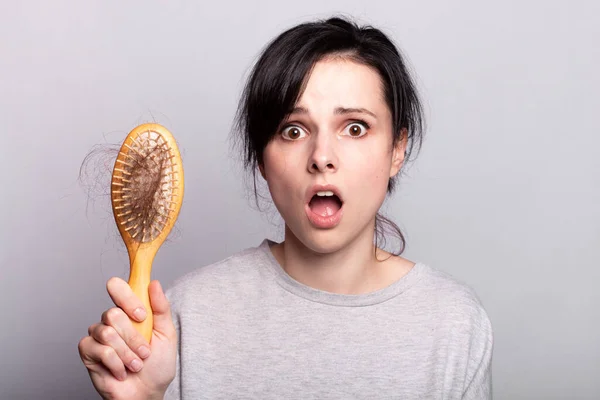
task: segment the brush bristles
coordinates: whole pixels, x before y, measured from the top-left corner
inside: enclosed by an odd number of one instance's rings
[[[116,220],[133,239],[143,243],[151,241],[160,235],[170,217],[173,210],[175,191],[178,181],[174,168],[174,155],[161,135],[153,131],[144,131],[140,135],[127,140],[117,158],[112,181],[112,198],[115,205]]]

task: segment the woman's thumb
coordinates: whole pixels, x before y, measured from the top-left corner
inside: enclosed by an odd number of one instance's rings
[[[174,334],[175,329],[173,324],[169,302],[163,291],[162,287],[157,279],[149,283],[149,294],[151,306],[153,314],[153,330],[170,337]]]

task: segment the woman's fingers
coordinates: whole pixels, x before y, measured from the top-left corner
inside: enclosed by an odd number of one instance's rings
[[[143,366],[143,362],[127,345],[123,339],[112,326],[108,326],[103,324],[95,324],[90,329],[90,336],[94,338],[100,344],[113,348],[118,356],[126,367],[133,372],[138,372]]]
[[[127,282],[118,277],[112,277],[107,282],[107,290],[109,295],[117,307],[120,307],[130,318],[139,322],[143,321],[146,317],[148,312],[143,305],[141,300],[137,297]]]
[[[150,347],[146,340],[133,326],[128,316],[124,313],[122,309],[114,307],[108,310],[103,313],[101,319],[102,325],[108,328],[112,328],[112,330],[102,329],[101,334],[105,335],[108,337],[114,336],[113,333],[121,339],[128,349],[132,350],[136,355],[143,359],[147,358],[150,354]],[[102,338],[98,337],[97,339],[102,343]]]
[[[81,358],[88,369],[95,372],[101,372],[105,368],[110,371],[114,377],[120,380],[125,380],[127,376],[125,366],[121,359],[113,348],[99,343],[95,339],[90,336],[85,336],[79,343],[79,350]]]
[[[161,334],[165,335],[171,339],[175,337],[175,328],[173,322],[169,301],[165,295],[159,281],[155,280],[150,282],[149,287],[149,294],[153,315],[153,329]]]
[[[174,325],[171,319],[170,306],[158,282],[152,282],[150,290],[151,304],[146,311],[151,318],[154,306],[158,324],[154,331],[156,362],[151,362],[147,360],[151,352],[149,343],[135,327],[135,321],[143,321],[147,315],[137,318],[136,310],[144,309],[142,302],[133,292],[128,283],[119,278],[111,278],[107,283],[107,291],[116,305],[102,313],[101,320],[88,328],[88,335],[80,340],[78,347],[81,358],[89,373],[94,386],[104,398],[114,398],[116,392],[119,398],[132,398],[131,393],[139,393],[144,399],[164,389],[172,380],[175,373],[176,350],[175,346],[176,336]],[[144,371],[139,375],[134,372]]]

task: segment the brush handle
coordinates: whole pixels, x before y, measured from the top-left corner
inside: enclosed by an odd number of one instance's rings
[[[148,289],[151,277],[152,257],[144,257],[143,254],[138,253],[135,259],[131,261],[130,275],[128,283],[137,297],[141,300],[146,311],[146,318],[143,322],[138,322],[132,319],[130,320],[134,326],[150,344],[151,336],[152,338],[153,324],[153,316]]]

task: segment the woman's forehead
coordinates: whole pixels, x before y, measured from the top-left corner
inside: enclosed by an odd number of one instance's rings
[[[381,77],[373,68],[347,59],[335,58],[317,62],[308,78],[306,86],[295,106],[295,110],[301,110],[309,114],[318,109],[336,113],[336,110],[345,109],[367,110],[374,114],[379,114],[387,107],[384,98]]]

